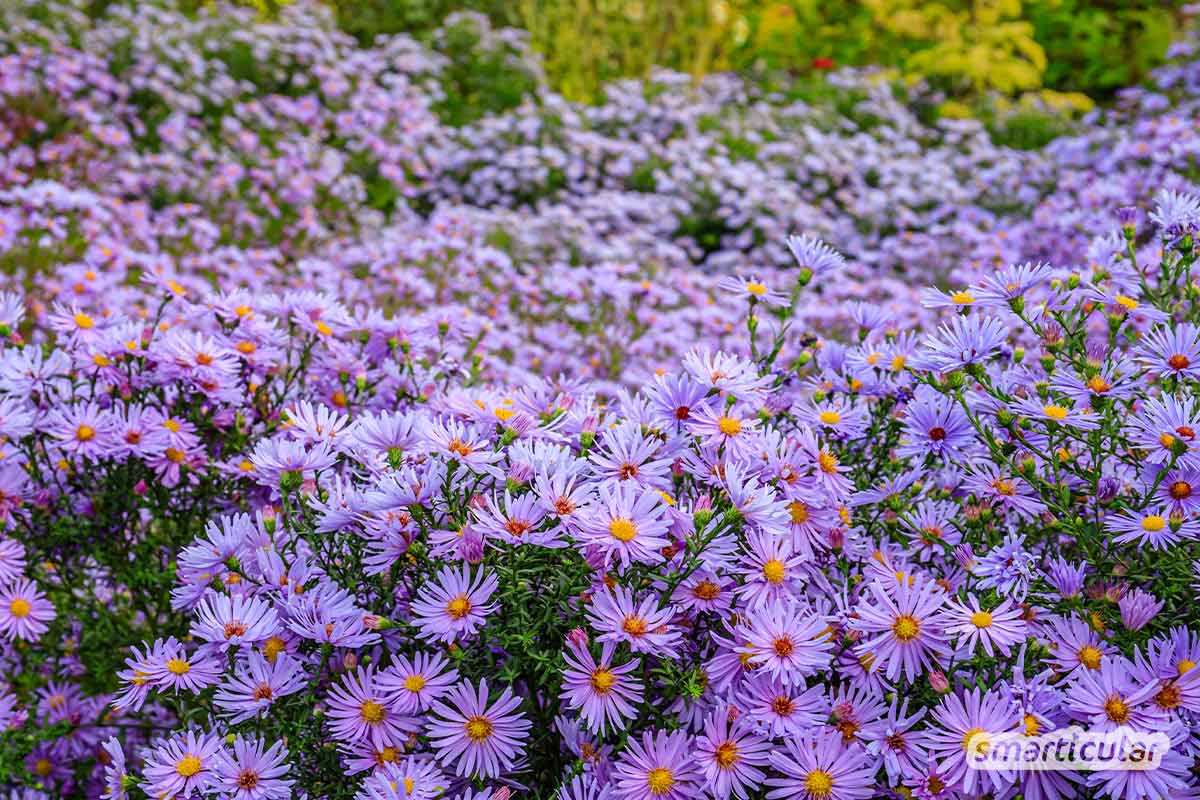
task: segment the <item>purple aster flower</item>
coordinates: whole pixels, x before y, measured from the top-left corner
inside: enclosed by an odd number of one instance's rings
[[[784,751],[774,750],[770,753],[770,763],[783,776],[767,778],[766,785],[774,787],[765,796],[770,800],[785,800],[789,798],[803,798],[807,800],[865,800],[875,796],[874,777],[877,768],[864,748],[856,743],[845,745],[835,730],[819,729],[784,739]]]
[[[1112,649],[1096,632],[1081,620],[1067,617],[1056,616],[1051,618],[1049,626],[1043,627],[1040,638],[1045,640],[1053,657],[1048,661],[1054,669],[1064,672],[1070,672],[1077,669],[1099,670],[1105,658],[1111,654]]]
[[[217,777],[217,768],[221,761],[223,747],[221,738],[215,735],[189,731],[155,747],[147,756],[143,772],[146,792],[153,797],[169,797],[184,800],[193,796],[202,796],[210,790]]]
[[[660,549],[670,544],[668,537],[669,522],[663,497],[658,491],[638,486],[628,481],[617,484],[604,484],[599,487],[596,501],[581,520],[580,538],[584,544],[596,546],[604,553],[608,563],[615,561],[627,568],[631,563],[657,564],[665,559]]]
[[[1160,480],[1154,495],[1159,501],[1168,505],[1172,512],[1187,516],[1200,513],[1200,467],[1186,467],[1168,471]]]
[[[644,689],[642,682],[631,674],[641,666],[639,659],[617,665],[612,662],[618,644],[612,640],[603,643],[600,659],[596,660],[585,643],[569,642],[563,657],[565,664],[561,696],[570,710],[578,709],[581,717],[592,731],[603,736],[608,728],[617,731],[625,729],[625,720],[636,716],[635,704],[642,702]]]
[[[1073,563],[1060,556],[1051,564],[1045,573],[1047,579],[1062,599],[1070,599],[1076,597],[1084,586],[1087,570],[1087,563],[1079,562]]]
[[[799,594],[802,588],[801,571],[804,559],[800,554],[793,552],[791,537],[754,532],[747,536],[745,547],[746,552],[739,565],[742,569],[743,583],[735,589],[735,594],[751,608],[758,608],[770,602],[789,599]]]
[[[650,593],[637,603],[632,591],[619,585],[614,588],[606,588],[595,595],[587,612],[589,624],[600,633],[598,640],[602,642],[626,642],[634,653],[648,653],[663,656],[673,654],[672,646],[681,638],[681,632],[670,625],[676,611],[671,607],[659,609],[659,596]]]
[[[232,744],[232,751],[226,750],[217,755],[215,788],[225,793],[232,800],[282,800],[293,797],[291,788],[296,781],[284,779],[290,768],[287,761],[288,753],[281,742],[276,741],[267,748],[261,740],[238,737]]]
[[[919,709],[912,715],[907,714],[909,701],[906,697],[902,702],[897,698],[892,703],[885,718],[871,721],[864,727],[861,736],[868,752],[881,759],[889,780],[897,782],[918,772],[919,766],[926,763],[927,756],[924,746],[926,734],[924,730],[914,728],[926,715],[926,709]]]
[[[970,364],[981,363],[999,352],[1008,339],[1008,332],[1003,323],[992,317],[971,316],[955,316],[949,322],[939,327],[937,333],[928,337],[923,347],[912,359],[912,364],[915,368],[946,372],[963,368]]]
[[[1137,361],[1147,367],[1153,375],[1162,378],[1200,378],[1200,328],[1191,324],[1183,324],[1157,327],[1144,336],[1137,350]]]
[[[965,604],[953,600],[949,602],[944,615],[947,633],[957,636],[957,652],[970,655],[979,645],[990,658],[997,652],[1007,657],[1015,646],[1024,642],[1027,637],[1026,624],[1023,618],[1023,610],[1010,598],[1005,598],[996,608],[982,609],[976,596],[969,593]]]
[[[1063,401],[1057,401],[1052,398],[1044,402],[1033,398],[1025,398],[1017,401],[1012,408],[1013,412],[1045,424],[1061,425],[1081,430],[1092,430],[1099,427],[1098,416],[1088,408],[1084,407],[1077,408]]]
[[[224,652],[230,648],[264,641],[279,631],[279,621],[275,610],[266,602],[257,598],[240,595],[231,596],[217,593],[203,601],[196,609],[197,620],[192,624],[191,631],[192,635],[204,641],[212,643],[215,649]]]
[[[927,667],[936,666],[940,659],[949,655],[950,651],[939,612],[945,601],[945,592],[931,581],[901,581],[897,584],[893,595],[888,593],[880,581],[870,584],[870,593],[876,601],[874,605],[859,603],[857,619],[851,620],[851,626],[865,635],[855,650],[860,656],[867,655],[880,662],[888,679],[893,680],[902,673],[909,682],[915,680]]]
[[[972,754],[986,748],[988,738],[1014,731],[1021,722],[1019,710],[1004,693],[996,692],[984,692],[977,688],[967,692],[960,691],[946,696],[932,712],[932,720],[935,724],[928,729],[927,740],[930,755],[938,760],[938,771],[953,786],[967,793],[992,791],[1002,794],[1015,778],[1010,772],[978,770],[969,767],[968,762]]]
[[[55,619],[56,613],[53,605],[30,579],[17,581],[0,589],[0,634],[11,641],[17,639],[28,641],[37,641],[48,629],[47,623]]]
[[[1135,446],[1146,452],[1146,461],[1151,464],[1163,464],[1178,458],[1182,464],[1195,466],[1200,460],[1200,444],[1197,440],[1197,431],[1200,427],[1200,413],[1197,409],[1197,401],[1195,397],[1164,395],[1146,399],[1137,414],[1131,416],[1126,423],[1133,429],[1131,438]]]
[[[986,461],[976,461],[971,466],[971,470],[962,483],[962,490],[976,495],[981,501],[986,502],[994,508],[1006,511],[1010,511],[1027,518],[1039,515],[1045,508],[1044,504],[1037,500],[1035,491],[1022,479],[1002,473],[996,465]]]
[[[1023,600],[1027,593],[1030,582],[1040,577],[1037,561],[1026,545],[1023,536],[1011,533],[999,546],[995,547],[979,558],[971,571],[977,577],[980,588],[995,589],[1003,595],[1011,595],[1018,601]]]
[[[470,565],[464,563],[458,571],[451,567],[443,568],[435,580],[422,586],[412,604],[413,621],[428,639],[449,642],[461,637],[470,637],[483,624],[487,616],[499,607],[489,600],[499,586],[498,578],[483,568],[473,575]]]
[[[691,800],[698,795],[700,777],[692,753],[692,738],[683,731],[644,731],[640,740],[630,737],[621,760],[614,767],[614,800]]]
[[[518,708],[521,702],[508,687],[490,704],[486,681],[481,680],[477,689],[467,680],[450,690],[443,701],[435,701],[427,732],[439,761],[459,775],[480,778],[497,778],[512,769],[525,750],[524,738],[532,724]]]
[[[799,279],[805,283],[814,278],[822,278],[833,273],[842,271],[845,267],[845,258],[819,239],[802,235],[788,235],[785,242],[792,254],[800,271]]]
[[[904,441],[896,451],[898,457],[921,459],[928,455],[944,460],[952,454],[962,451],[974,442],[975,431],[964,411],[952,402],[950,398],[938,395],[922,385],[917,391],[916,399],[908,404],[905,410],[904,429]]]
[[[230,723],[235,724],[259,715],[268,709],[277,699],[296,693],[306,686],[306,678],[297,661],[286,653],[279,653],[271,663],[258,651],[251,651],[234,669],[217,690],[213,698],[213,704],[228,715]]]
[[[1078,670],[1073,673],[1065,694],[1065,708],[1072,717],[1087,724],[1091,730],[1111,731],[1127,725],[1134,730],[1150,732],[1161,730],[1167,721],[1165,712],[1152,701],[1159,690],[1157,682],[1144,683],[1134,680],[1132,664],[1119,656],[1106,660],[1099,670]]]
[[[823,686],[819,684],[807,689],[803,684],[789,686],[766,675],[755,675],[743,684],[737,696],[737,706],[743,710],[744,719],[771,738],[782,736],[798,735],[823,721],[828,715],[829,704]]]
[[[713,797],[746,799],[754,788],[762,785],[765,775],[763,768],[768,764],[768,755],[775,745],[760,735],[740,716],[731,717],[733,709],[721,703],[705,718],[703,734],[695,738],[695,756],[698,768],[702,771],[704,782]]]
[[[1114,535],[1112,541],[1117,544],[1136,543],[1142,547],[1147,547],[1153,550],[1167,549],[1185,539],[1195,539],[1200,537],[1200,521],[1192,519],[1184,519],[1177,515],[1172,515],[1167,508],[1149,508],[1137,513],[1127,511],[1106,516],[1104,520],[1104,529]]]
[[[419,651],[412,656],[394,655],[392,665],[380,673],[377,682],[380,687],[390,692],[397,709],[403,713],[412,713],[428,709],[434,701],[442,697],[459,679],[458,670],[449,667],[447,659],[441,653],[431,654]]]
[[[776,600],[749,614],[749,623],[742,631],[747,644],[740,650],[748,656],[750,664],[762,672],[778,679],[786,685],[801,685],[805,677],[827,669],[831,663],[832,635],[825,619],[790,601]]]
[[[365,800],[433,800],[444,795],[447,779],[435,762],[428,758],[408,757],[385,762],[363,782],[361,797]]]
[[[419,727],[419,720],[400,714],[389,693],[378,684],[373,667],[360,667],[354,672],[345,674],[341,682],[330,689],[328,696],[328,715],[330,728],[335,737],[344,742],[369,742],[378,749],[403,740]]]
[[[222,664],[220,659],[214,655],[203,651],[189,654],[183,644],[173,637],[163,640],[156,641],[148,655],[149,677],[155,687],[161,691],[170,690],[182,690],[197,693],[217,682],[222,673]],[[135,673],[141,669],[135,666]]]
[[[763,280],[756,276],[747,277],[737,276],[727,276],[718,282],[718,288],[746,300],[772,306],[779,306],[788,304],[788,297],[784,294],[769,288]]]

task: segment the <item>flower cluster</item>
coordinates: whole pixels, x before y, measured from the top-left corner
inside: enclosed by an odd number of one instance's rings
[[[667,75],[657,96],[624,84],[587,110],[552,97],[459,129],[437,119],[443,58],[400,36],[357,49],[317,10],[298,3],[270,25],[234,10],[188,16],[158,5],[88,21],[71,5],[8,21],[0,40],[0,204],[0,473],[0,790],[26,800],[54,797],[415,800],[528,797],[597,800],[957,798],[1186,798],[1200,791],[1200,622],[1193,599],[1200,586],[1200,289],[1195,280],[1200,197],[1194,190],[1200,67],[1186,38],[1152,90],[1131,91],[1113,116],[1036,154],[997,149],[974,124],[925,126],[915,111],[859,73],[831,77],[853,109],[790,106],[721,76],[691,94]],[[987,738],[1078,726],[1167,733],[1173,748],[1151,771],[974,771],[967,762]]]

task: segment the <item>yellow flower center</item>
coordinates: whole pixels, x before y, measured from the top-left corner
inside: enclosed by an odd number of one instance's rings
[[[78,441],[85,442],[92,440],[96,434],[96,430],[92,427],[86,424],[82,424],[78,426],[76,433],[76,437]]]
[[[1141,525],[1142,529],[1149,532],[1156,532],[1162,530],[1165,526],[1166,522],[1163,517],[1156,515],[1150,515],[1142,519]]]
[[[838,466],[838,460],[836,456],[822,449],[818,455],[818,466],[823,472],[830,473],[836,473]]]
[[[723,769],[728,769],[735,765],[740,759],[736,742],[728,740],[719,745],[715,750],[714,755],[714,760],[719,767]]]
[[[1043,413],[1049,418],[1058,421],[1066,419],[1069,413],[1068,409],[1058,405],[1051,404],[1044,406]]]
[[[993,621],[992,615],[988,612],[984,611],[979,611],[972,614],[970,621],[978,628],[986,628],[991,626]]]
[[[1095,376],[1088,380],[1087,386],[1093,393],[1102,394],[1107,392],[1111,389],[1111,385],[1102,376]]]
[[[675,782],[672,771],[664,767],[658,767],[651,770],[647,775],[647,787],[652,795],[664,795],[668,793]]]
[[[480,743],[486,740],[492,735],[493,727],[492,723],[486,718],[479,715],[475,715],[468,719],[464,726],[468,738],[477,743]]]
[[[175,767],[178,774],[185,778],[189,778],[198,774],[201,770],[203,765],[200,758],[192,754],[188,754],[176,763]]]
[[[1023,718],[1024,732],[1026,736],[1036,736],[1040,731],[1040,724],[1036,717],[1031,714],[1026,714]]]
[[[461,619],[467,616],[473,606],[465,595],[460,594],[447,603],[446,609],[449,616],[455,619]]]
[[[23,618],[27,616],[31,613],[31,605],[27,600],[20,598],[15,598],[10,603],[9,610],[12,616],[19,618]]]
[[[418,674],[414,674],[406,677],[403,683],[404,688],[409,691],[415,693],[421,691],[427,683],[424,677]]]
[[[1139,306],[1138,301],[1123,295],[1116,295],[1115,299],[1118,304],[1128,310],[1136,310]]]
[[[820,413],[819,419],[823,424],[832,426],[840,422],[841,416],[837,411],[831,410],[825,410]]]
[[[968,305],[974,303],[976,298],[967,291],[963,290],[959,291],[956,291],[951,294],[951,299],[955,304],[962,305]]]
[[[386,709],[380,704],[374,701],[368,700],[361,705],[360,710],[360,716],[363,721],[372,724],[380,723],[386,715]]]
[[[1182,675],[1194,668],[1196,665],[1195,661],[1185,658],[1177,664],[1177,672]]]
[[[179,675],[187,674],[190,670],[190,664],[185,660],[173,658],[166,662],[166,667],[172,674]]]
[[[920,629],[920,622],[914,617],[907,614],[901,614],[895,621],[892,626],[893,632],[897,639],[904,643],[917,637]]]
[[[610,534],[619,541],[624,542],[628,542],[637,536],[637,528],[631,520],[624,518],[618,518],[611,521],[609,527]]]
[[[616,675],[610,670],[604,667],[600,667],[593,671],[590,677],[590,684],[597,694],[603,695],[610,691],[613,686],[616,682]]]
[[[1085,645],[1078,651],[1077,656],[1081,664],[1087,668],[1093,670],[1099,670],[1102,657],[1102,653],[1096,648],[1090,645]]]
[[[764,564],[762,570],[763,576],[771,583],[776,585],[783,582],[785,575],[785,568],[783,563],[777,559],[771,559]]]
[[[804,787],[808,794],[814,798],[828,798],[832,793],[834,782],[833,776],[827,771],[819,769],[811,770],[805,777]]]
[[[741,431],[741,423],[738,419],[726,416],[723,416],[718,419],[717,425],[722,434],[729,436],[733,436],[738,435]]]
[[[73,319],[77,327],[86,330],[94,328],[94,320],[88,315],[82,312],[78,312],[74,314]]]
[[[1106,699],[1104,706],[1104,710],[1107,717],[1112,721],[1118,724],[1122,724],[1126,722],[1131,714],[1128,706],[1124,700],[1119,695],[1113,694]]]
[[[272,637],[265,642],[264,649],[264,655],[270,663],[274,663],[279,654],[286,649],[286,645],[284,641],[277,637]]]
[[[963,736],[962,743],[964,750],[976,753],[986,753],[989,743],[987,737],[980,737],[972,746],[972,739],[980,734],[984,734],[984,729],[976,727],[968,730]]]
[[[798,501],[794,501],[788,504],[788,509],[790,516],[792,522],[796,524],[803,524],[809,519],[809,510],[805,503]]]
[[[756,282],[747,282],[745,287],[748,292],[754,295],[760,296],[765,294],[768,288],[763,284]]]

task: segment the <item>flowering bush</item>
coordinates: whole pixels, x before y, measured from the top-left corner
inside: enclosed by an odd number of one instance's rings
[[[243,11],[185,17],[167,7],[113,12],[91,28],[70,5],[6,21],[0,65],[0,261],[7,277],[0,304],[0,788],[16,797],[408,798],[773,799],[1187,797],[1197,792],[1200,626],[1194,607],[1200,527],[1200,288],[1195,284],[1199,70],[1189,38],[1175,48],[1178,61],[1091,129],[1030,154],[994,146],[974,122],[926,128],[915,111],[859,73],[840,73],[829,108],[798,108],[719,77],[692,98],[667,75],[650,91],[614,85],[606,104],[585,110],[539,90],[534,103],[457,129],[437,118],[445,61],[401,36],[358,49],[313,8],[287,7],[279,24],[257,25]],[[1173,749],[1155,771],[1019,772],[969,770],[970,742],[1070,726],[1166,732]]]

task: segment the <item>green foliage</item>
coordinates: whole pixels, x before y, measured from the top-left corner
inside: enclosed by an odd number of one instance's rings
[[[514,108],[537,88],[540,79],[535,60],[522,37],[512,30],[494,31],[482,14],[452,14],[429,39],[429,44],[447,60],[440,75],[443,96],[435,109],[444,121],[452,125],[464,125],[489,114]]]
[[[1034,28],[1036,38],[1045,49],[1048,62],[1044,78],[1045,85],[1064,91],[1080,91],[1095,96],[1103,96],[1142,80],[1148,71],[1159,64],[1176,30],[1179,10],[1183,4],[1177,0],[1130,0],[1126,2],[1108,3],[1091,0],[1035,0],[1028,3],[1027,16]]]

